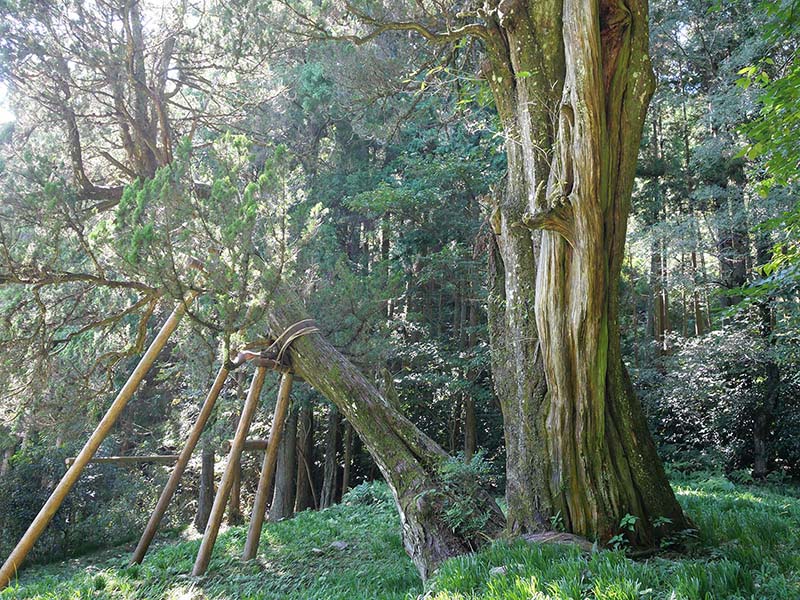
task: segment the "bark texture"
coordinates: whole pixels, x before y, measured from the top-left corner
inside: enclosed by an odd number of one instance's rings
[[[296,411],[292,411],[287,418],[279,446],[276,467],[273,497],[269,513],[269,521],[274,522],[293,517],[294,512],[295,497],[296,489],[295,484],[297,424],[298,416]]]
[[[502,531],[504,524],[503,516],[490,494],[482,492],[475,498],[477,509],[489,516],[483,532],[462,535],[448,524],[444,517],[444,509],[456,498],[440,483],[439,469],[448,454],[403,415],[340,353],[319,332],[300,337],[292,343],[290,354],[294,371],[337,406],[356,432],[375,461],[393,493],[400,516],[405,547],[424,580],[446,558],[472,551]],[[272,304],[267,311],[267,319],[272,332],[276,336],[293,324],[308,317],[297,298],[286,289],[275,291]]]
[[[349,423],[345,423],[344,428],[343,447],[342,451],[343,459],[343,466],[341,488],[341,495],[343,496],[350,489],[351,479],[351,472],[353,457],[353,432],[352,427]]]
[[[203,531],[207,525],[211,510],[215,492],[214,487],[214,471],[215,455],[214,450],[208,447],[204,447],[202,451],[201,460],[201,469],[199,485],[198,504],[197,512],[194,522],[195,528],[199,531]]]
[[[320,497],[320,509],[328,508],[336,502],[337,481],[338,469],[337,451],[339,434],[340,418],[340,414],[335,405],[329,407],[327,430],[325,445],[325,453],[323,481]]]
[[[619,341],[618,290],[634,171],[645,111],[654,86],[648,55],[647,5],[640,0],[547,0],[500,2],[488,16],[488,76],[507,138],[508,174],[504,189],[497,194],[492,221],[490,323],[495,381],[503,409],[507,450],[509,524],[512,530],[532,532],[550,527],[550,518],[558,515],[570,532],[605,541],[618,532],[620,519],[628,513],[639,518],[631,542],[647,546],[666,534],[687,524],[668,482],[622,361]],[[660,516],[671,520],[671,524],[657,528],[652,524]]]
[[[300,512],[307,509],[317,507],[316,496],[313,486],[313,478],[312,474],[314,445],[313,440],[313,412],[310,403],[306,402],[299,408],[297,429],[296,450],[297,474],[296,479],[295,512]]]

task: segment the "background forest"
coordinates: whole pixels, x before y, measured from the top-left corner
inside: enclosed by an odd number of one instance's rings
[[[263,306],[275,300],[276,281],[290,282],[330,342],[362,370],[415,424],[465,464],[458,475],[477,478],[503,496],[505,454],[501,411],[493,390],[486,310],[490,196],[506,175],[505,141],[474,42],[430,46],[412,32],[390,32],[362,44],[324,40],[312,31],[299,35],[288,8],[272,11],[255,3],[0,3],[0,96],[5,120],[0,133],[0,557],[9,553],[97,422],[170,309],[199,275],[183,261],[196,256],[214,275],[203,282],[206,289],[99,451],[100,455],[177,454],[221,360],[266,334]],[[786,482],[800,477],[800,325],[798,257],[798,10],[797,2],[654,0],[650,3],[651,57],[658,82],[643,131],[620,293],[623,353],[659,449],[673,478],[697,473],[735,483]],[[338,408],[309,386],[297,382],[279,456],[269,519],[284,520],[303,510],[327,508],[381,473]],[[165,466],[91,464],[31,556],[46,562],[136,540],[168,474]],[[214,460],[221,465],[249,384],[244,372],[223,393],[166,519],[174,529],[206,520]],[[245,452],[226,520],[237,525],[253,500],[261,456]],[[278,381],[269,375],[251,437],[266,437]]]

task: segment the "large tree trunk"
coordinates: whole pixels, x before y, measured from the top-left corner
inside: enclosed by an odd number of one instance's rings
[[[618,317],[618,290],[634,171],[645,110],[654,86],[649,60],[646,4],[638,0],[620,1],[551,0],[543,2],[501,2],[488,25],[489,78],[507,137],[508,180],[491,219],[495,236],[490,323],[496,386],[503,408],[508,456],[508,498],[510,527],[515,530],[539,530],[550,526],[550,517],[559,515],[568,531],[605,541],[618,532],[620,520],[628,513],[639,518],[630,542],[649,546],[661,535],[686,527],[686,521],[667,480],[621,358]],[[657,528],[653,521],[660,517],[671,519],[671,524]]]
[[[484,491],[474,497],[475,509],[488,517],[483,531],[464,533],[448,524],[443,511],[457,499],[462,501],[464,493],[444,487],[440,479],[440,467],[448,454],[391,405],[361,373],[319,333],[312,333],[299,338],[292,343],[290,354],[294,371],[334,403],[356,431],[378,466],[393,493],[400,516],[405,547],[424,579],[446,558],[474,550],[499,533],[504,525],[503,516],[490,494]],[[271,331],[276,335],[307,316],[297,300],[288,290],[275,291],[267,316]]]

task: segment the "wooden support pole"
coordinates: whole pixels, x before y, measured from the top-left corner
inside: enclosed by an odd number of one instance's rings
[[[293,375],[289,372],[284,372],[282,377],[272,425],[252,511],[248,534],[243,554],[243,560],[249,560],[255,558],[257,551],[262,527],[266,510],[267,497],[270,485],[275,469],[279,444],[288,410],[293,379]]]
[[[213,506],[195,562],[192,574],[196,576],[203,575],[207,569],[225,510],[228,497],[233,483],[234,469],[238,461],[258,403],[258,399],[264,382],[267,369],[263,367],[258,367],[252,381],[239,422],[225,469],[215,497]]]
[[[137,564],[141,563],[175,492],[182,476],[201,435],[229,373],[227,366],[223,365],[220,369],[201,407],[200,412],[190,432],[183,449],[178,457],[174,468],[164,488],[144,530],[141,538],[131,558],[131,564]]]
[[[16,574],[18,568],[52,519],[83,470],[111,429],[147,372],[186,312],[187,307],[199,293],[191,290],[173,311],[156,336],[111,405],[70,468],[66,472],[34,520],[0,569],[0,589],[5,588]]]
[[[150,463],[166,465],[174,464],[179,459],[179,455],[141,455],[135,456],[116,456],[94,457],[87,462],[92,463],[99,463],[125,465],[131,465],[143,463]],[[65,459],[65,463],[68,467],[76,461],[76,457],[72,457]]]

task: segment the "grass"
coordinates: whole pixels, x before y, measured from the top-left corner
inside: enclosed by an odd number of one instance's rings
[[[246,533],[244,528],[231,528],[220,536],[206,579],[188,578],[199,541],[168,544],[153,551],[141,566],[127,566],[128,553],[97,555],[77,561],[30,568],[22,573],[19,582],[0,594],[0,599],[154,599],[181,600],[214,599],[266,600],[275,598],[320,600],[413,599],[422,595],[429,600],[509,600],[582,599],[607,600],[661,599],[678,600],[733,599],[800,600],[800,489],[788,486],[757,487],[736,486],[718,476],[676,481],[679,498],[697,526],[684,555],[662,555],[638,562],[627,558],[622,550],[583,554],[575,547],[554,545],[536,546],[520,541],[500,541],[480,553],[447,561],[423,590],[413,566],[403,551],[396,514],[384,486],[361,487],[351,494],[347,503],[324,511],[302,513],[293,520],[265,526],[258,560],[244,565],[238,560]],[[341,551],[330,545],[336,540],[348,543]]]
[[[247,532],[246,527],[230,528],[219,535],[206,578],[189,578],[200,540],[178,542],[152,550],[141,565],[128,566],[130,548],[120,549],[111,557],[107,553],[67,562],[29,568],[20,574],[19,581],[0,593],[0,600],[87,600],[179,600],[220,599],[254,600],[345,599],[405,599],[409,593],[416,594],[422,591],[417,571],[403,550],[397,517],[386,486],[366,486],[350,496],[355,500],[318,512],[306,511],[287,521],[266,524],[263,530],[257,560],[242,564],[240,558]],[[334,542],[345,542],[348,546],[340,550],[330,546]]]

